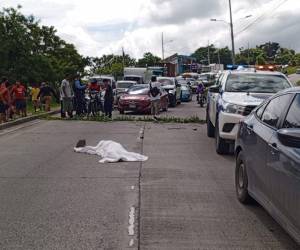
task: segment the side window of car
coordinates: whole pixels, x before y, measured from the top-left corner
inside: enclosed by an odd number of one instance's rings
[[[283,125],[284,128],[300,128],[300,94],[298,94],[295,98],[289,110],[286,118]]]
[[[261,118],[266,106],[267,106],[268,103],[265,103],[265,104],[261,106],[261,107],[257,109],[256,114],[258,118],[259,116],[260,120]]]
[[[289,103],[292,97],[292,95],[290,94],[287,94],[276,97],[269,102],[262,115],[262,116],[261,120],[265,123],[269,125],[274,128],[276,128],[279,120],[282,114]]]

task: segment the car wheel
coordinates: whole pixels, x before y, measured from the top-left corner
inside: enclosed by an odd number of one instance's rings
[[[208,115],[208,111],[207,109],[206,115],[207,131],[207,136],[213,138],[215,135],[215,128],[211,122],[210,119]]]
[[[242,150],[238,155],[236,161],[235,178],[235,182],[236,194],[239,201],[244,204],[249,204],[253,202],[253,200],[251,196],[249,195],[248,190],[248,178],[247,174],[246,165],[245,159]]]
[[[220,137],[219,131],[218,120],[216,120],[215,135],[216,152],[219,154],[228,154],[229,152],[230,145],[227,143],[226,142],[223,138]]]

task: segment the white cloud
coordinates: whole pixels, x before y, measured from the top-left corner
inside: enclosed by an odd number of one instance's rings
[[[42,0],[38,2],[34,0],[4,0],[0,2],[0,7],[15,7],[20,3],[23,7],[22,11],[26,14],[33,14],[40,19],[43,24],[55,26],[60,36],[67,41],[74,43],[81,54],[92,56],[108,53],[120,53],[123,46],[126,52],[135,57],[140,57],[145,52],[150,51],[161,56],[161,32],[165,33],[166,41],[173,40],[173,42],[165,45],[166,56],[176,52],[183,53],[191,53],[200,46],[204,46],[209,42],[221,46],[230,46],[229,26],[224,23],[208,21],[212,18],[229,20],[228,1],[222,0],[188,0],[184,1],[172,0],[87,0]],[[252,45],[269,41],[278,41],[284,46],[293,48],[300,51],[300,46],[298,42],[300,38],[298,14],[300,10],[300,0],[294,0],[246,0],[232,0],[235,25],[233,26],[236,34],[259,17],[263,17],[236,37],[236,48],[246,46],[248,42]],[[240,19],[249,14],[253,14],[251,18],[245,19]],[[278,9],[273,10],[280,2],[284,2]]]

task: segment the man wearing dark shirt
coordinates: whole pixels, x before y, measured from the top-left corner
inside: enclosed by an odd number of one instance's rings
[[[105,116],[108,116],[110,119],[112,116],[113,103],[114,99],[112,87],[109,83],[109,81],[105,79],[103,82],[105,85],[104,105]]]
[[[56,93],[54,91],[48,84],[44,82],[44,83],[41,84],[41,87],[40,91],[38,95],[38,100],[41,96],[41,98],[45,104],[45,111],[49,112],[50,110],[51,103],[52,99],[52,95],[53,96],[57,99]]]

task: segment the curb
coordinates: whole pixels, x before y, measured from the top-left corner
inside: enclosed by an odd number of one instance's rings
[[[41,114],[33,115],[26,117],[17,119],[17,120],[12,121],[1,124],[0,125],[0,130],[6,129],[14,126],[18,125],[35,120],[41,118],[45,117],[49,115],[53,115],[61,112],[59,111],[61,110],[54,110],[49,112]]]

